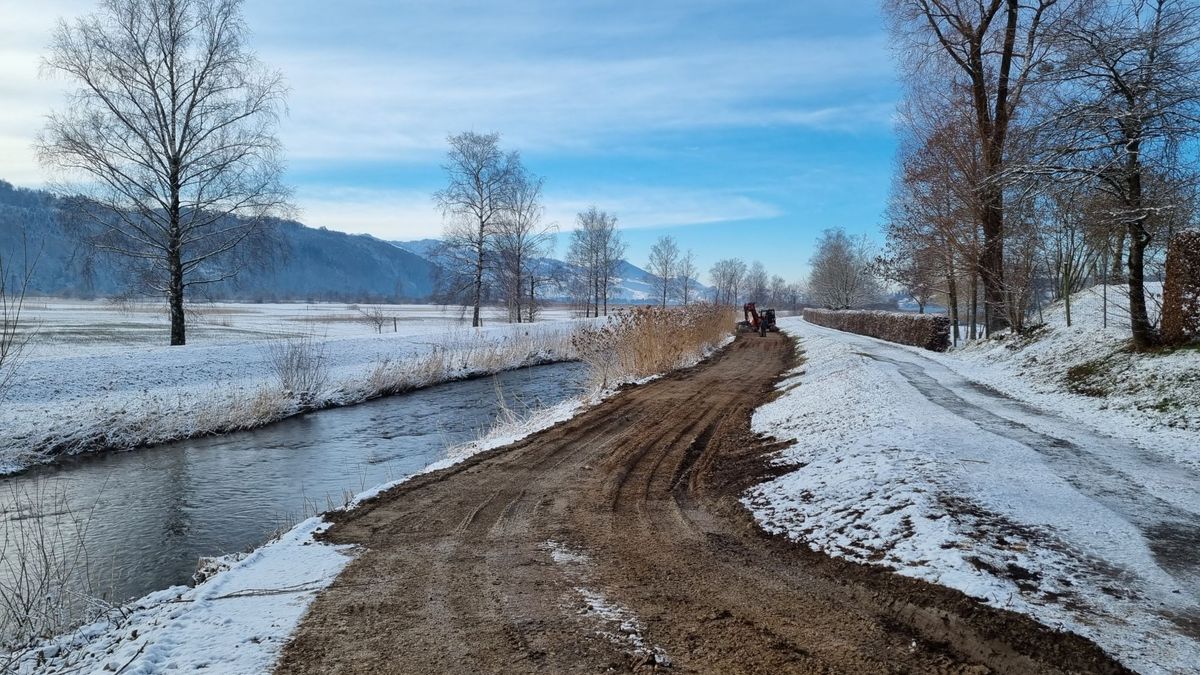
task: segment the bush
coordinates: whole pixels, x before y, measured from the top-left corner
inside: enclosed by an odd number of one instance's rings
[[[1172,238],[1168,250],[1162,312],[1162,341],[1168,345],[1183,345],[1200,337],[1200,231],[1184,231]]]
[[[325,340],[308,334],[301,334],[274,339],[266,344],[267,360],[280,387],[285,391],[303,398],[313,398],[326,387],[328,379],[328,370]]]
[[[939,352],[946,351],[950,345],[950,319],[942,315],[917,314],[871,310],[841,310],[805,309],[803,315],[805,320],[822,326],[873,337],[892,342],[919,347]]]
[[[601,388],[670,371],[696,362],[710,349],[714,348],[731,334],[735,319],[730,307],[717,305],[697,304],[684,307],[642,307],[618,310],[605,323],[582,326],[572,335],[572,345],[581,360],[590,366],[594,384]]]

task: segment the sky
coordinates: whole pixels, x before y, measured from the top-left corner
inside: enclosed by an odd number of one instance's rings
[[[397,240],[439,236],[443,222],[430,197],[443,183],[446,136],[466,130],[501,133],[504,149],[519,151],[527,168],[545,177],[546,218],[560,227],[557,254],[562,255],[577,212],[593,205],[617,215],[634,263],[644,265],[652,242],[669,234],[706,269],[723,256],[762,261],[770,273],[797,280],[805,275],[815,239],[825,227],[878,235],[896,150],[892,122],[899,90],[878,0],[777,0],[761,2],[646,0],[642,2],[544,1],[245,0],[251,46],[264,63],[283,72],[290,89],[287,114],[279,126],[300,221],[309,225]],[[39,167],[32,145],[48,111],[63,106],[70,82],[39,72],[54,22],[96,10],[96,0],[0,0],[0,174],[0,178],[26,187],[41,187],[50,177]]]

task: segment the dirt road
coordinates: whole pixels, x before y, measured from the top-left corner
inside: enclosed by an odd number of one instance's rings
[[[278,669],[282,673],[415,672],[588,672],[666,668],[681,672],[1117,672],[1121,669],[1085,640],[1050,631],[1021,616],[985,608],[956,592],[821,555],[762,534],[736,499],[740,491],[765,475],[770,444],[749,432],[750,413],[771,395],[773,379],[788,367],[793,350],[787,338],[745,336],[708,364],[624,392],[586,413],[506,449],[485,454],[450,469],[414,479],[349,514],[342,514],[327,538],[368,549],[316,600],[284,654]]]

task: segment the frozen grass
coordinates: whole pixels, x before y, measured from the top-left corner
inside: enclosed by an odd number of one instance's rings
[[[72,508],[64,491],[55,481],[39,480],[32,484],[10,485],[12,510],[5,513],[0,526],[0,672],[9,672],[13,664],[37,642],[101,616],[113,607],[99,597],[103,595],[86,543],[86,534],[93,515],[90,510],[79,512]]]
[[[572,337],[572,345],[582,360],[589,365],[594,386],[602,389],[666,372],[695,363],[721,344],[732,335],[735,319],[734,310],[723,305],[696,304],[685,307],[643,307],[619,310],[604,323],[579,326]]]

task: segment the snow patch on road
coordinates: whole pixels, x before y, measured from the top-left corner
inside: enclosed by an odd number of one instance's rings
[[[781,327],[799,338],[808,360],[780,383],[781,396],[754,413],[753,430],[794,442],[775,459],[789,471],[745,493],[743,501],[766,530],[804,543],[817,551],[890,567],[906,575],[953,587],[992,605],[1029,614],[1046,625],[1088,636],[1129,666],[1147,673],[1185,672],[1199,662],[1197,572],[1169,568],[1149,545],[1145,521],[1175,514],[1194,528],[1200,500],[1195,483],[1188,487],[1187,469],[1151,452],[1089,431],[1076,423],[980,389],[921,352],[807,324],[800,319],[782,319]],[[1144,512],[1121,510],[1140,499],[1147,501]],[[1145,484],[1128,485],[1130,474]]]
[[[631,649],[631,654],[636,660],[662,667],[669,667],[672,661],[661,647],[648,643],[644,636],[645,627],[632,611],[607,597],[603,593],[582,585],[576,585],[572,589],[583,605],[578,614],[599,620],[600,628],[595,632],[622,649]],[[547,541],[542,547],[575,583],[586,582],[591,561],[586,554],[555,541]]]

